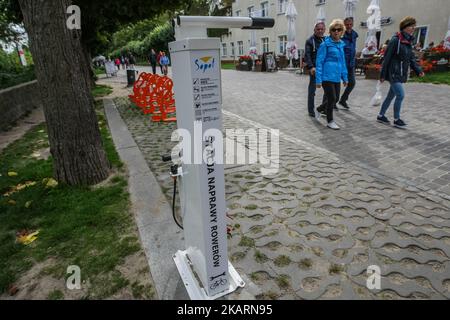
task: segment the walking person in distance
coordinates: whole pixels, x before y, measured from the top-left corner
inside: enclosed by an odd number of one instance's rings
[[[418,76],[423,77],[425,74],[417,63],[416,58],[413,52],[414,32],[416,24],[416,19],[409,16],[403,19],[400,23],[400,31],[390,41],[384,57],[380,79],[381,82],[388,81],[390,84],[390,90],[382,106],[376,121],[387,125],[391,124],[389,120],[385,115],[390,106],[393,99],[395,98],[394,107],[394,126],[403,129],[408,125],[402,120],[400,115],[403,102],[405,95],[403,84],[407,82],[409,73],[409,66],[413,69]]]
[[[342,39],[344,41],[345,45],[344,49],[349,83],[348,81],[348,85],[340,99],[339,104],[348,110],[349,108],[347,101],[356,84],[355,72],[356,62],[356,48],[357,40],[359,36],[357,32],[353,30],[354,21],[353,17],[347,17],[344,21],[345,26],[346,30]]]
[[[316,64],[316,87],[319,88],[323,87],[327,101],[325,109],[327,116],[328,128],[335,130],[339,130],[340,128],[334,120],[333,113],[334,106],[339,98],[340,86],[342,80],[346,88],[348,81],[348,73],[345,58],[344,50],[345,44],[341,39],[344,29],[344,22],[339,19],[334,19],[329,28],[330,36],[327,36],[321,45],[318,52]],[[317,110],[320,112],[322,111],[319,107]]]
[[[151,51],[149,57],[149,62],[152,68],[153,75],[154,74],[156,74],[157,58],[156,53],[154,49],[151,49]]]
[[[314,28],[314,34],[306,41],[305,48],[305,62],[310,78],[308,90],[308,112],[310,117],[316,117],[315,112],[315,105],[316,83],[316,63],[317,53],[320,46],[324,40],[324,35],[326,28],[325,24],[322,22],[317,22]],[[322,105],[326,104],[325,103],[325,96],[324,94]]]

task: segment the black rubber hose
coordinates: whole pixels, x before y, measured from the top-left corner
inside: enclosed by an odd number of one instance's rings
[[[252,27],[257,28],[270,28],[274,27],[275,23],[275,19],[271,18],[267,18],[253,17],[252,20]]]
[[[177,188],[177,179],[175,176],[174,181],[173,197],[172,206],[173,218],[178,227],[184,230],[182,225],[177,221],[175,211],[176,192]]]

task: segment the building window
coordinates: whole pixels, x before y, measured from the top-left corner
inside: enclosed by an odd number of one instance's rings
[[[268,17],[269,15],[269,11],[268,13],[269,7],[269,6],[268,2],[264,2],[262,3],[261,4],[261,16],[264,17]]]
[[[287,37],[287,36],[283,35],[285,36],[280,36],[278,37],[279,45],[279,53],[282,54],[286,54]]]
[[[267,38],[263,38],[261,39],[262,41],[262,49],[263,53],[269,52],[269,38],[265,37]]]
[[[226,57],[228,55],[227,52],[227,45],[226,43],[222,43],[222,57]]]
[[[237,42],[238,44],[238,52],[239,56],[240,56],[244,55],[244,48],[243,41],[239,41]]]
[[[254,10],[254,6],[250,6],[252,7],[248,7],[247,11],[248,9],[248,16],[251,17],[253,16]]]
[[[428,47],[428,26],[419,26],[415,28],[414,35],[415,39],[413,45],[415,45],[419,44],[422,49]]]
[[[233,56],[234,58],[235,54],[235,46],[234,42],[232,42],[230,43],[231,49],[231,56]]]
[[[278,0],[278,13],[280,14],[284,14],[286,11],[287,0]]]
[[[241,14],[241,10],[237,10],[235,14],[236,14],[236,17],[239,17]]]

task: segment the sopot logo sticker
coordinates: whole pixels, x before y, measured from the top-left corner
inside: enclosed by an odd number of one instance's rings
[[[195,59],[196,71],[200,70],[204,72],[205,72],[209,69],[213,69],[215,66],[215,59],[212,57],[203,57],[199,59]]]

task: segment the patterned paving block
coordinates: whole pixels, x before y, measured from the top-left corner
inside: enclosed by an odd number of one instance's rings
[[[276,175],[262,178],[259,165],[226,166],[226,193],[229,223],[234,228],[228,242],[230,259],[237,270],[251,281],[258,290],[257,299],[361,299],[450,298],[450,210],[440,198],[424,197],[412,188],[405,189],[350,163],[344,155],[339,153],[339,147],[350,149],[354,140],[359,148],[357,154],[370,153],[376,161],[378,154],[388,154],[391,148],[400,148],[412,163],[414,158],[402,146],[399,139],[410,139],[407,134],[399,132],[387,135],[385,140],[391,137],[392,147],[378,142],[372,146],[362,146],[364,139],[371,139],[377,125],[369,125],[364,131],[362,127],[357,130],[361,137],[345,134],[343,138],[314,127],[307,137],[308,141],[317,141],[317,136],[323,136],[317,144],[326,149],[315,149],[294,138],[282,136],[280,142],[280,169]],[[168,200],[172,197],[172,182],[168,174],[168,165],[161,162],[160,156],[170,151],[174,144],[170,140],[170,135],[175,128],[175,124],[155,124],[128,105],[127,100],[119,100],[118,108],[161,186]],[[382,289],[373,291],[366,288],[367,268],[372,265],[380,266],[383,278]],[[224,128],[250,128],[249,123],[225,114]],[[412,136],[410,143],[420,146],[422,139],[429,138],[430,133]],[[279,120],[277,115],[271,121],[276,126]],[[328,154],[326,150],[337,152],[338,157]],[[417,159],[428,158],[423,154],[417,154]],[[441,148],[446,146],[446,140],[441,140]],[[335,144],[326,143],[327,138]],[[355,117],[350,114],[344,117]]]

